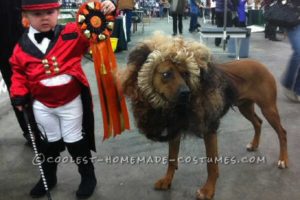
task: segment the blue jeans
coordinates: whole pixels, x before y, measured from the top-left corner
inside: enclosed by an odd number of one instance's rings
[[[283,74],[281,82],[284,87],[295,92],[298,95],[300,95],[300,25],[298,25],[292,29],[288,29],[288,37],[292,47],[293,51],[293,53],[290,59],[289,64],[284,74]]]
[[[197,13],[190,13],[190,24],[189,31],[191,32],[195,31],[196,28],[197,30],[198,25],[197,27],[198,21],[197,20],[198,16]]]
[[[164,17],[163,8],[163,6],[159,6],[159,17],[162,18]]]
[[[125,16],[126,14],[126,31],[127,41],[128,43],[131,39],[130,38],[131,32],[132,16],[132,10],[128,9],[124,9],[123,12]]]

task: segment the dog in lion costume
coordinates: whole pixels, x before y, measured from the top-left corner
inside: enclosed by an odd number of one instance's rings
[[[214,63],[209,49],[205,46],[192,40],[186,40],[180,37],[171,37],[156,33],[154,36],[140,43],[130,52],[126,69],[121,74],[120,78],[123,91],[130,101],[137,128],[148,138],[155,141],[167,141],[169,145],[169,161],[166,175],[155,183],[155,188],[161,190],[169,189],[175,172],[178,166],[177,162],[181,136],[186,132],[203,138],[207,157],[214,162],[207,162],[208,177],[206,182],[196,193],[197,199],[212,199],[214,195],[216,182],[219,174],[218,167],[218,161],[217,132],[221,119],[227,112],[230,107],[237,106],[243,116],[252,123],[255,131],[254,137],[247,147],[250,152],[258,148],[262,121],[255,112],[254,105],[258,105],[267,120],[275,130],[279,138],[280,150],[278,168],[286,168],[288,163],[286,132],[281,124],[276,103],[277,94],[275,79],[263,64],[250,59],[218,64]]]

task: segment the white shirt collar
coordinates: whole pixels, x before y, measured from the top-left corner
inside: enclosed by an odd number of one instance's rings
[[[50,39],[46,38],[43,39],[41,43],[38,43],[35,39],[34,34],[36,33],[40,33],[40,32],[31,26],[29,28],[28,35],[29,39],[34,43],[36,47],[45,54],[50,42]]]

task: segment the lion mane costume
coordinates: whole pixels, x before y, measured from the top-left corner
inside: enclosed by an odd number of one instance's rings
[[[208,48],[201,44],[194,41],[186,41],[181,38],[174,38],[159,34],[155,34],[152,38],[141,43],[134,48],[129,55],[127,68],[122,78],[122,84],[124,92],[130,99],[134,115],[138,129],[150,139],[158,141],[167,141],[172,139],[178,135],[182,131],[187,132],[187,131],[200,136],[218,129],[220,119],[234,102],[236,96],[235,91],[230,82],[218,69],[213,67],[211,63],[211,54]],[[168,60],[175,64],[189,75],[186,82],[191,91],[190,100],[184,108],[177,105],[176,102],[170,102],[154,88],[152,78],[158,64]]]

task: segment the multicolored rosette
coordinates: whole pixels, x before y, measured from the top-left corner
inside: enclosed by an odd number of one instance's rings
[[[117,69],[117,64],[110,40],[110,35],[112,31],[114,23],[114,16],[108,14],[104,15],[102,11],[102,4],[99,2],[90,2],[88,3],[84,3],[79,9],[77,16],[77,25],[81,32],[90,42],[90,51],[91,49],[94,63],[95,73],[97,81],[103,124],[104,133],[103,140],[110,138],[111,136],[115,136],[121,134],[126,129],[130,128],[128,113],[125,98],[120,88],[118,81],[114,77],[114,73]]]
[[[102,4],[99,2],[91,2],[83,4],[80,8],[79,8],[77,16],[77,23],[80,29],[84,36],[90,40],[92,42],[97,43],[109,38],[110,35],[113,29],[115,16],[111,15],[107,14],[108,15],[104,15],[102,11]]]

